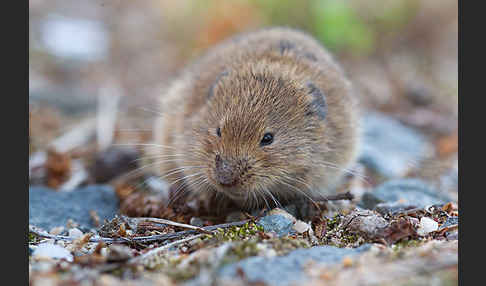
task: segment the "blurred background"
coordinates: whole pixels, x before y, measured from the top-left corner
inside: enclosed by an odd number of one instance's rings
[[[55,188],[69,181],[70,176],[62,172],[69,166],[70,175],[97,160],[94,156],[116,142],[148,142],[151,137],[152,120],[157,114],[157,99],[180,69],[211,46],[236,33],[274,25],[282,25],[302,29],[313,35],[335,55],[354,84],[366,110],[382,113],[423,134],[434,148],[432,166],[446,162],[449,167],[457,161],[458,41],[458,2],[453,0],[290,0],[180,1],[165,0],[119,1],[86,0],[80,1],[52,0],[29,0],[29,152],[31,156],[31,182],[37,178],[45,178],[45,173],[35,175],[36,168],[52,157],[47,184]],[[95,181],[106,181],[110,174],[100,175],[98,170]],[[74,186],[87,179],[85,174],[84,179],[70,180]],[[430,167],[421,170],[430,170],[440,168]],[[44,150],[55,150],[47,155]]]

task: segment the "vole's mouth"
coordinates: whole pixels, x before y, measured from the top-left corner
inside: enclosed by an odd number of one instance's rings
[[[209,177],[212,184],[215,190],[224,194],[233,199],[239,199],[239,200],[247,198],[248,195],[247,192],[241,183],[240,180],[235,180],[226,184],[220,182],[214,178],[213,174],[209,174],[208,178]]]

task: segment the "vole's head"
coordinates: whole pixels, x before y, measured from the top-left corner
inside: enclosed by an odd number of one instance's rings
[[[272,73],[264,68],[259,69],[248,69],[244,72],[227,71],[221,74],[208,91],[209,98],[207,106],[202,112],[204,119],[199,122],[194,122],[194,139],[191,144],[194,148],[193,165],[204,166],[205,180],[212,188],[224,193],[235,200],[248,201],[270,196],[277,186],[293,188],[299,180],[304,181],[306,174],[312,166],[316,152],[322,152],[323,141],[321,135],[325,133],[327,110],[325,98],[320,89],[310,80],[306,78],[300,80],[283,73]]]

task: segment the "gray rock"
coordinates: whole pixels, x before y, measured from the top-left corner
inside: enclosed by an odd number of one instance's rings
[[[87,230],[91,228],[95,227],[89,213],[92,209],[97,213],[101,220],[113,218],[118,211],[119,200],[111,186],[94,185],[67,192],[57,192],[45,187],[29,187],[29,224],[39,227],[47,230],[57,226],[65,226],[70,218],[75,222],[80,224],[79,228]]]
[[[376,113],[370,113],[363,117],[364,124],[362,148],[359,160],[365,165],[373,169],[383,176],[392,178],[403,176],[409,169],[412,164],[422,159],[431,148],[423,135],[405,126],[398,121],[384,115]]]
[[[194,226],[201,227],[205,226],[204,225],[204,221],[201,218],[197,217],[192,217],[190,220],[190,224]]]
[[[340,263],[344,257],[348,257],[359,254],[369,249],[371,245],[364,245],[357,248],[341,248],[325,245],[327,246],[318,246],[307,249],[301,249],[295,250],[284,256],[273,257],[269,258],[261,257],[251,257],[235,263],[224,266],[218,272],[223,279],[237,276],[237,269],[241,269],[245,275],[249,282],[256,282],[261,281],[269,285],[287,285],[304,282],[306,279],[304,268],[307,263],[311,261],[323,264],[329,264]]]
[[[437,191],[424,181],[417,179],[397,179],[385,182],[377,187],[371,192],[364,194],[360,203],[359,206],[368,209],[375,209],[378,211],[382,212],[386,210],[393,212],[414,207],[423,207],[436,204],[443,204],[452,200],[446,195]]]
[[[258,224],[262,226],[265,232],[274,232],[280,237],[284,236],[290,233],[291,230],[294,223],[291,219],[285,216],[281,215],[273,214],[275,215],[268,215],[258,220],[257,224]]]
[[[379,237],[379,233],[389,225],[387,221],[381,216],[373,212],[368,210],[362,211],[355,211],[348,215],[343,218],[343,223],[346,227],[346,229],[352,233],[358,233],[362,236],[372,239],[376,237]]]

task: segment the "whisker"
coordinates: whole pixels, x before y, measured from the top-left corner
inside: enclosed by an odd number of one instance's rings
[[[115,143],[111,145],[118,146],[141,146],[152,147],[167,148],[176,150],[175,149],[177,148],[170,146],[162,145],[150,143]]]

